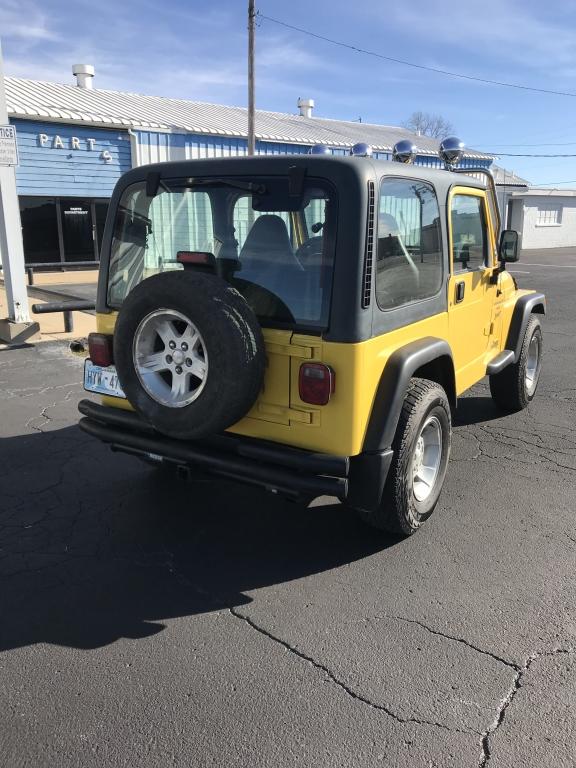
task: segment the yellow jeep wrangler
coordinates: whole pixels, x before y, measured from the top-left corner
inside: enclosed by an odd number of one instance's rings
[[[139,167],[122,176],[114,192],[105,228],[97,300],[97,333],[90,335],[84,380],[87,391],[103,394],[102,401],[81,400],[81,428],[110,446],[188,475],[200,470],[264,487],[273,492],[307,500],[323,495],[337,497],[372,525],[404,535],[413,534],[432,513],[441,491],[450,453],[452,415],[458,396],[488,374],[493,399],[504,411],[525,408],[534,396],[541,368],[544,295],[519,289],[504,264],[517,260],[517,233],[501,229],[492,177],[481,169],[435,170],[410,164],[410,153],[398,148],[397,162],[320,154],[196,160]],[[443,146],[443,158],[452,165],[459,154],[449,142]]]

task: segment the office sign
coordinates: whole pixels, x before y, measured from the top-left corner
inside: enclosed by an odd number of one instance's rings
[[[15,127],[11,125],[0,125],[0,166],[18,166],[18,152]]]

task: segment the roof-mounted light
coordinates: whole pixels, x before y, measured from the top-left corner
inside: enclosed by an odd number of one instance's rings
[[[309,154],[314,155],[330,155],[332,154],[330,149],[327,145],[321,144],[316,144],[309,149]]]
[[[446,170],[452,170],[460,161],[464,151],[465,145],[459,138],[452,136],[442,140],[439,147],[439,155],[445,165]]]
[[[393,147],[392,158],[394,161],[406,164],[410,164],[414,162],[417,152],[417,148],[408,138],[397,142]]]
[[[370,145],[364,142],[360,142],[353,145],[350,151],[350,156],[361,157],[372,157],[372,149]]]

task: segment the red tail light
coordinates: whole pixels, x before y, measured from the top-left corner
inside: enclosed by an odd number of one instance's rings
[[[189,251],[177,251],[177,261],[184,265],[188,264],[206,266],[215,266],[215,257],[211,252]]]
[[[310,404],[319,405],[326,405],[329,401],[332,394],[335,390],[335,375],[332,369],[327,365],[320,363],[305,363],[301,365],[299,373],[299,394],[302,401]]]
[[[90,333],[88,337],[89,357],[94,364],[103,367],[107,367],[113,364],[113,336],[96,333]]]

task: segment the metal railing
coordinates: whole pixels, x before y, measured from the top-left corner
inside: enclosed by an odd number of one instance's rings
[[[90,311],[95,310],[95,302],[88,300],[75,300],[73,301],[66,301],[50,302],[39,304],[32,304],[32,310],[33,314],[45,314],[62,312],[64,316],[64,328],[65,332],[74,332],[73,311]],[[93,268],[98,266],[100,262],[94,261],[81,261],[79,262],[55,262],[27,263],[25,266],[28,277],[28,282],[29,286],[34,286],[33,270],[42,268],[48,271],[55,271],[69,266],[74,267],[88,266]],[[0,272],[4,269],[0,263]]]
[[[62,312],[64,315],[64,330],[68,333],[74,331],[73,316],[73,311],[84,311],[95,310],[95,302],[87,300],[79,300],[67,302],[52,302],[41,304],[32,304],[32,312],[35,314],[45,314]]]

